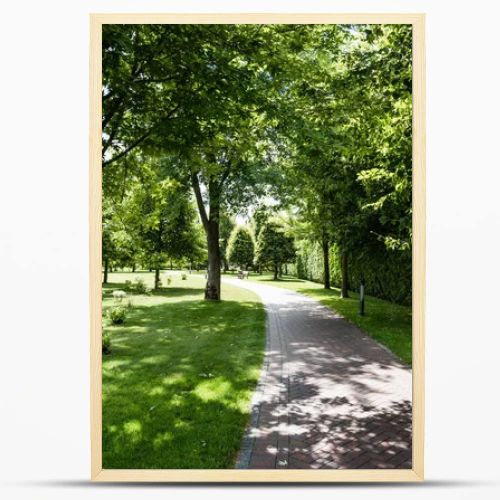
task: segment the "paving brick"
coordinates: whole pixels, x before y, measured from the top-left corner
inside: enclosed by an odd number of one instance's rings
[[[411,370],[397,360],[392,354],[354,326],[314,300],[286,290],[250,282],[232,283],[259,293],[266,306],[268,321],[267,351],[262,373],[253,401],[253,410],[258,417],[253,420],[255,428],[248,430],[256,438],[248,442],[245,449],[253,449],[246,467],[255,469],[284,468],[296,469],[337,468],[411,468]]]

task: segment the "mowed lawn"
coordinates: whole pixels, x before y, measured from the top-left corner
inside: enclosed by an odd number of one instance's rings
[[[153,282],[153,273],[111,273],[103,291],[103,331],[111,337],[111,354],[103,356],[103,468],[108,469],[135,468],[181,469],[232,468],[249,416],[249,404],[259,377],[265,342],[265,313],[258,297],[249,291],[223,284],[223,299],[219,304],[203,300],[204,279],[191,275],[186,281],[175,275],[171,284],[162,291],[138,295],[131,294],[133,304],[124,325],[112,326],[106,316],[106,310],[113,305],[112,291],[124,288],[124,281],[141,277],[151,286]]]
[[[376,340],[387,347],[404,362],[411,365],[412,361],[412,311],[410,306],[404,306],[396,304],[370,296],[365,296],[365,316],[359,316],[359,294],[350,291],[350,297],[346,299],[340,299],[340,290],[336,288],[328,290],[324,289],[322,284],[290,277],[284,277],[280,280],[274,281],[271,274],[256,275],[251,273],[250,279],[263,284],[281,287],[296,291],[315,299],[339,313],[345,318],[358,326]]]

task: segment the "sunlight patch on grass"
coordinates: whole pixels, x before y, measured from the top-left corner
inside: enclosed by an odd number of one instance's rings
[[[157,365],[163,362],[168,359],[168,356],[164,355],[155,355],[151,356],[147,356],[142,358],[140,362],[143,364]]]
[[[123,426],[124,433],[128,436],[128,438],[132,443],[136,443],[140,441],[142,437],[142,424],[137,420],[132,420],[125,423]]]
[[[148,393],[149,396],[160,396],[165,394],[166,392],[165,388],[161,386],[155,386],[157,387],[153,387]]]
[[[185,382],[185,377],[183,374],[179,373],[174,373],[162,379],[162,384],[167,385],[171,385],[180,384],[184,382]]]
[[[167,431],[166,432],[159,434],[154,438],[153,443],[153,447],[157,450],[163,448],[166,443],[170,442],[174,439],[174,435],[173,432]]]
[[[202,401],[225,400],[232,387],[230,383],[218,376],[217,378],[199,383],[193,391]]]

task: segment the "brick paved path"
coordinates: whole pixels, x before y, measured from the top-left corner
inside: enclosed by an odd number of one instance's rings
[[[314,300],[288,290],[241,280],[226,280],[229,283],[249,289],[260,295],[266,307],[268,320],[266,356],[262,373],[252,403],[252,417],[237,462],[237,468],[267,469],[278,468],[292,469],[343,468],[351,469],[411,468],[411,370],[397,360],[394,355],[354,326]]]

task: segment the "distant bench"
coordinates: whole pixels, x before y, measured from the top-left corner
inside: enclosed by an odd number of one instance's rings
[[[248,280],[249,272],[247,271],[238,271],[238,276],[237,274],[238,279],[243,279],[247,278]]]

